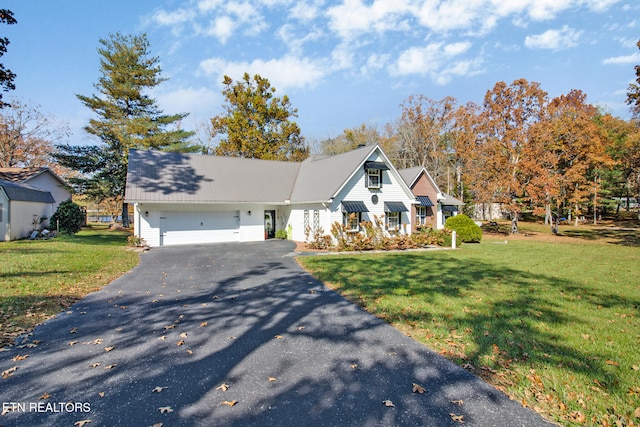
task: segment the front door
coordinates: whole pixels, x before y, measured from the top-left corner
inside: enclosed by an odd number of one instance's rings
[[[265,239],[270,238],[275,238],[275,230],[276,210],[265,210],[264,221]]]

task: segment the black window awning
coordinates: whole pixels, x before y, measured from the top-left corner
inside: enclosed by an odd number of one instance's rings
[[[452,205],[443,205],[442,208],[443,211],[448,212],[456,212],[459,210],[458,206]]]
[[[369,212],[369,211],[363,201],[342,201],[342,207],[344,212]]]
[[[408,212],[408,210],[405,205],[401,202],[384,202],[384,206],[385,212]]]
[[[420,206],[431,207],[435,206],[428,196],[416,196],[416,198],[420,204]]]
[[[367,170],[389,170],[389,168],[384,162],[366,161],[364,165],[364,169]]]

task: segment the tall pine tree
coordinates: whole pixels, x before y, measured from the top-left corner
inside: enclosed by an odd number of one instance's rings
[[[149,96],[148,91],[166,80],[160,76],[159,58],[150,55],[150,45],[146,35],[124,35],[117,33],[100,40],[100,79],[94,86],[98,93],[91,96],[75,95],[83,104],[95,112],[97,118],[91,119],[85,128],[86,132],[100,139],[100,144],[91,146],[58,145],[54,156],[62,165],[82,173],[81,177],[70,179],[76,190],[98,201],[113,198],[122,204],[122,220],[125,227],[129,225],[127,204],[123,201],[125,189],[129,150],[133,148],[150,148],[171,151],[195,151],[200,148],[187,142],[193,133],[181,129],[179,122],[189,114],[164,115],[154,99]]]

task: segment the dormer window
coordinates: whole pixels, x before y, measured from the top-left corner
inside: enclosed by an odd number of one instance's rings
[[[379,189],[381,186],[381,170],[377,169],[371,169],[367,170],[367,187],[370,188]]]
[[[367,188],[372,189],[378,189],[382,187],[383,175],[383,171],[390,169],[384,162],[366,161],[364,167],[366,175],[366,184]]]

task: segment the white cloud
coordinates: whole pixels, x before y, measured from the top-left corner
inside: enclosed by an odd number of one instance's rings
[[[589,0],[586,2],[589,8],[597,12],[601,12],[606,10],[608,9],[613,5],[619,2],[619,0]]]
[[[390,58],[390,54],[380,54],[372,53],[368,58],[365,64],[360,69],[361,74],[366,76],[367,75],[374,71],[377,71],[386,67],[388,63]]]
[[[472,76],[483,72],[481,58],[461,58],[462,55],[469,51],[472,45],[470,42],[463,42],[446,44],[440,43],[431,43],[423,47],[413,47],[406,50],[400,54],[396,63],[389,67],[390,74],[394,76],[423,75],[428,75],[437,85],[444,85],[450,82],[454,76]]]
[[[294,19],[307,22],[314,20],[319,14],[319,9],[318,5],[304,1],[296,2],[293,7],[289,11],[289,16]]]
[[[205,13],[216,9],[223,3],[223,0],[200,0],[197,5],[198,10]]]
[[[346,0],[341,5],[335,6],[328,9],[326,14],[329,18],[329,28],[338,34],[344,39],[349,39],[360,34],[374,32],[381,34],[389,30],[397,30],[401,28],[406,28],[402,18],[410,9],[407,0],[388,1],[384,0],[375,0],[369,5],[363,4],[362,0]]]
[[[325,69],[320,63],[312,61],[306,58],[300,58],[292,56],[286,56],[280,59],[271,59],[266,61],[259,59],[248,62],[242,61],[238,62],[230,61],[220,58],[211,58],[200,62],[200,70],[207,75],[215,77],[217,83],[222,81],[225,74],[235,80],[241,79],[245,72],[251,75],[258,74],[268,79],[275,88],[281,92],[291,88],[312,87],[327,75]]]
[[[298,54],[302,51],[305,44],[318,40],[322,36],[322,32],[315,28],[304,29],[302,30],[291,24],[284,24],[277,32],[278,36],[287,46],[292,54]]]
[[[231,17],[222,15],[218,17],[210,23],[210,26],[203,33],[209,36],[213,36],[219,40],[221,44],[225,44],[228,39],[232,36],[234,31],[236,27],[236,23]]]
[[[460,55],[466,52],[471,46],[471,42],[462,42],[445,45],[439,42],[437,43],[431,43],[423,47],[412,47],[404,51],[400,54],[396,63],[391,70],[392,74],[397,75],[424,74],[429,74],[436,73],[441,70],[446,66],[451,67],[450,62],[453,57]]]
[[[159,10],[152,15],[151,21],[159,25],[164,26],[173,26],[185,23],[195,18],[196,14],[193,10],[189,9],[178,9],[172,12],[168,12],[164,10]]]
[[[174,114],[186,112],[196,112],[205,113],[210,112],[213,108],[221,103],[222,96],[219,92],[206,88],[181,87],[175,88],[171,88],[168,86],[162,89],[158,89],[151,94],[158,102],[159,107],[167,114]]]
[[[484,0],[453,0],[444,2],[440,2],[431,0],[425,0],[415,11],[416,16],[421,24],[436,31],[446,31],[456,29],[463,29],[470,28],[478,22],[483,22],[483,16],[491,17],[490,9]]]
[[[624,56],[610,57],[604,60],[602,64],[637,64],[640,60],[640,53],[636,53]]]
[[[526,37],[524,43],[526,47],[533,49],[544,49],[559,50],[571,48],[577,46],[579,40],[583,33],[583,31],[576,30],[565,25],[561,29],[557,30],[554,29],[548,30],[541,34],[529,36]]]

